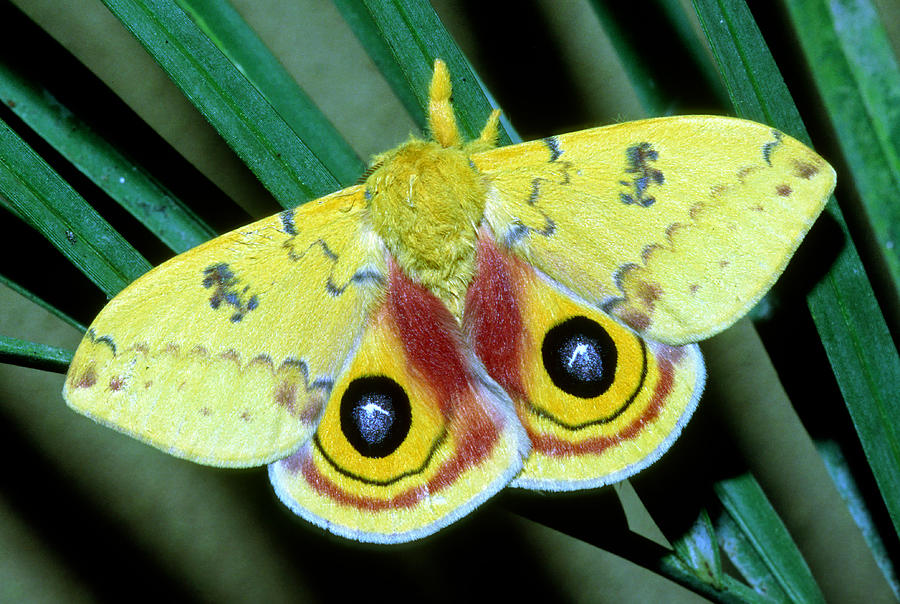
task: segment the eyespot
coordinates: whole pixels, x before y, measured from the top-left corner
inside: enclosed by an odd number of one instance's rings
[[[614,341],[605,329],[598,323],[584,316],[574,316],[550,329],[545,336],[542,345],[542,355],[544,366],[553,383],[566,393],[581,398],[594,398],[606,392],[614,381],[618,355]]]
[[[412,412],[409,399],[405,391],[396,381],[384,376],[368,376],[353,380],[348,386],[341,399],[340,416],[341,429],[348,442],[362,455],[369,458],[381,458],[390,455],[403,443],[410,429]]]

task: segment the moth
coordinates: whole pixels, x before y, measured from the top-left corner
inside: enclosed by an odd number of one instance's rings
[[[121,291],[96,317],[75,354],[62,393],[72,409],[179,457],[224,468],[267,465],[271,482],[280,500],[302,518],[338,535],[367,542],[396,543],[422,538],[461,518],[505,486],[554,491],[594,488],[629,477],[659,458],[676,439],[698,403],[706,376],[697,342],[729,326],[755,304],[777,278],[835,188],[834,170],[800,142],[766,125],[725,117],[687,116],[642,120],[495,148],[499,111],[490,116],[478,140],[462,141],[452,110],[450,77],[443,61],[435,62],[428,113],[432,140],[411,140],[377,157],[365,182],[222,235],[158,266]]]

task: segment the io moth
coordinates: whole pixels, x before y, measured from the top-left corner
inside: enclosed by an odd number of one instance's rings
[[[63,396],[74,410],[179,457],[224,468],[267,465],[275,493],[293,512],[329,531],[359,541],[395,543],[421,538],[459,519],[505,486],[555,491],[593,488],[620,480],[656,461],[675,440],[696,406],[706,377],[697,342],[731,325],[763,295],[783,269],[835,187],[835,172],[822,158],[796,140],[765,125],[725,117],[691,116],[652,119],[581,131],[496,149],[498,112],[492,113],[478,140],[462,142],[452,110],[448,69],[437,60],[430,89],[429,120],[432,140],[412,139],[376,158],[365,182],[220,236],[154,268],[115,297],[96,317],[75,354],[65,382]]]

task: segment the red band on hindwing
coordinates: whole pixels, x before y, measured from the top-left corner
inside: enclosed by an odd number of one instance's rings
[[[445,488],[454,484],[462,473],[472,466],[476,465],[490,454],[499,437],[499,427],[485,415],[479,405],[471,405],[471,409],[463,409],[462,413],[467,413],[467,428],[460,438],[457,451],[452,458],[443,463],[435,475],[428,481],[388,499],[355,495],[344,490],[340,486],[321,474],[315,464],[310,450],[305,449],[282,461],[286,469],[292,473],[301,472],[308,484],[317,492],[341,504],[371,511],[406,508],[414,506],[431,494],[437,494]]]
[[[444,304],[426,288],[410,279],[392,262],[387,302],[389,313],[394,321],[403,344],[409,364],[434,387],[438,390],[441,409],[445,416],[451,411],[448,406],[452,398],[469,385],[471,380],[465,359],[462,353],[458,326],[455,319]]]
[[[515,259],[504,256],[488,236],[481,236],[478,241],[476,274],[467,293],[465,312],[465,325],[476,354],[484,364],[488,374],[514,398],[523,398],[525,394],[520,375],[522,348],[523,321],[516,296],[514,274],[510,265]]]
[[[528,371],[523,355],[527,355],[529,346],[540,351],[540,342],[529,344],[526,340],[526,319],[522,315],[523,300],[531,279],[537,279],[531,267],[518,258],[499,249],[490,236],[479,237],[476,274],[466,298],[465,325],[475,351],[484,364],[490,376],[500,384],[514,400],[535,453],[551,456],[566,456],[583,454],[598,455],[616,444],[635,438],[658,418],[673,387],[677,366],[684,349],[677,347],[665,347],[655,354],[658,375],[653,392],[642,413],[618,429],[614,435],[578,438],[576,433],[567,438],[537,431],[528,414],[530,396],[525,387],[521,371]],[[541,358],[536,358],[532,371],[542,371]]]

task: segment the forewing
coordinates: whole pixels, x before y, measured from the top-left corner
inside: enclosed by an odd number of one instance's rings
[[[365,204],[361,187],[354,187],[230,232],[174,258],[148,272],[116,296],[97,316],[75,354],[64,387],[64,399],[76,410],[168,452],[201,463],[225,466],[248,466],[264,464],[294,452],[312,434],[337,375],[356,344],[371,310],[383,295],[386,268],[383,246],[361,219]]]
[[[486,219],[497,241],[594,305],[604,309],[652,339],[677,344],[699,340],[726,328],[757,302],[776,279],[831,194],[836,179],[832,168],[810,149],[786,135],[761,124],[725,117],[690,116],[652,119],[587,130],[477,154],[471,160],[485,176],[488,189]]]

